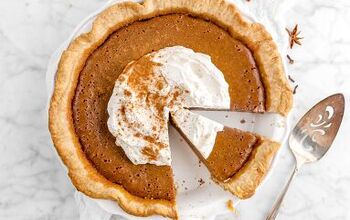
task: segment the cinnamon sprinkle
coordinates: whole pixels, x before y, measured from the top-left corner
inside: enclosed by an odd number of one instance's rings
[[[124,105],[120,107],[122,108],[120,110],[122,115],[125,117],[126,113],[125,106]]]
[[[163,143],[159,143],[161,142],[157,141],[157,139],[151,136],[144,136],[143,139],[148,142],[153,144],[156,145],[161,149],[165,147],[167,146]]]
[[[151,120],[156,120],[160,125],[160,130],[165,127],[168,123],[164,117],[164,108],[167,107],[172,108],[180,103],[184,97],[183,94],[190,91],[184,91],[179,88],[175,88],[165,94],[160,93],[166,87],[168,83],[162,74],[157,74],[157,71],[153,69],[161,64],[153,62],[152,56],[144,56],[132,64],[127,66],[124,71],[128,77],[122,75],[119,80],[127,80],[127,84],[132,89],[123,93],[127,96],[132,96],[130,95],[135,94],[142,104],[147,106],[140,106],[143,108],[145,107],[152,110],[152,115],[149,116]],[[154,134],[150,135],[141,134],[136,132],[135,137],[144,139],[149,144],[140,151],[151,160],[156,160],[161,149],[167,147],[167,144],[157,141],[157,134],[159,127],[154,125],[152,128]],[[130,123],[126,117],[126,111],[125,106],[122,106],[121,113],[123,117],[123,122],[130,125]],[[137,107],[137,105],[133,107]]]
[[[141,137],[141,133],[137,132],[135,135],[135,137]]]
[[[158,149],[155,149],[149,146],[147,146],[143,148],[141,152],[142,152],[143,156],[144,154],[149,159],[154,161],[157,160],[158,155],[159,151]]]
[[[124,92],[125,97],[126,96],[131,96],[131,92],[126,90]]]

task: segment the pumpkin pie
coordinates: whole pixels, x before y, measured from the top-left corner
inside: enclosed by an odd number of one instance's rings
[[[171,1],[153,0],[146,0],[142,3],[124,2],[111,6],[96,17],[90,32],[85,33],[73,40],[61,56],[55,81],[55,87],[49,110],[49,127],[54,144],[60,156],[68,169],[70,178],[78,190],[94,198],[114,199],[128,213],[139,216],[147,216],[157,214],[173,218],[177,217],[175,198],[176,194],[171,166],[171,159],[167,129],[167,121],[178,111],[199,108],[262,113],[271,111],[286,116],[292,105],[292,93],[287,83],[278,49],[270,35],[261,24],[247,22],[241,15],[235,6],[222,0],[175,0]],[[225,188],[242,198],[248,197],[252,194],[264,175],[277,148],[276,143],[258,135],[224,127],[222,131],[217,132],[212,150],[204,160],[214,179]],[[161,51],[165,48],[176,48],[185,51],[190,50],[189,57],[196,61],[184,65],[193,73],[197,73],[196,68],[214,73],[220,71],[216,79],[219,86],[208,92],[208,100],[204,98],[185,81],[171,81],[173,74],[165,77],[164,73],[173,71],[167,62],[181,64],[187,60],[169,58],[164,60]],[[225,151],[230,151],[233,162],[228,161],[226,171],[222,171],[219,162]],[[223,94],[220,103],[214,94],[219,94],[223,88],[228,92]],[[145,114],[151,117],[149,121],[135,116]],[[136,102],[127,102],[129,96]],[[204,92],[202,84],[198,83],[199,88]],[[208,56],[213,65],[207,64]],[[182,131],[179,123],[173,123]],[[149,74],[157,78],[151,80]],[[135,109],[142,113],[135,114]],[[221,82],[221,74],[225,82]]]

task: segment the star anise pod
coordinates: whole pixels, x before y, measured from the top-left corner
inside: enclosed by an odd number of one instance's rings
[[[301,45],[301,44],[300,40],[304,38],[303,37],[299,37],[300,31],[298,31],[298,25],[296,24],[292,31],[291,31],[286,28],[287,33],[288,31],[289,37],[289,43],[290,43],[289,45],[291,49],[293,48],[294,44],[296,44]]]

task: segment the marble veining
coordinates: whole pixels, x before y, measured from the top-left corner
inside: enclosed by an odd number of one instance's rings
[[[35,0],[14,0],[12,1],[0,1],[0,207],[0,219],[36,219],[79,219],[79,214],[74,199],[74,189],[59,161],[54,150],[47,130],[45,74],[47,62],[51,54],[69,35],[75,26],[82,19],[106,2],[99,0],[55,0],[51,1]],[[295,81],[292,86],[299,85],[295,97],[295,106],[290,120],[293,126],[307,109],[327,95],[338,92],[344,93],[347,104],[350,100],[350,21],[350,2],[345,0],[340,1],[314,0],[305,1],[295,0],[290,8],[281,15],[286,21],[286,26],[291,29],[298,22],[303,38],[301,47],[297,45],[287,53],[296,61],[293,65],[288,64],[288,73]],[[320,162],[303,167],[300,173],[293,183],[282,207],[279,219],[290,220],[298,219],[323,220],[350,219],[350,162],[349,157],[350,151],[347,134],[350,129],[350,119],[347,106],[342,126],[334,145]],[[272,175],[253,198],[240,203],[237,208],[237,213],[220,217],[217,219],[264,219],[286,178],[291,170],[293,157],[285,145],[281,150],[280,158]],[[252,0],[243,4],[254,4],[256,0]]]

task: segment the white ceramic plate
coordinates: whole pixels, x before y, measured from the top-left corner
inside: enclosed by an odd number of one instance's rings
[[[209,174],[204,165],[200,163],[195,155],[187,144],[174,128],[170,126],[170,144],[172,152],[174,174],[177,188],[177,203],[181,219],[213,219],[218,215],[229,211],[226,204],[227,200],[232,200],[235,206],[240,200],[222,189],[210,180]],[[196,111],[204,116],[222,123],[228,126],[254,132],[271,138],[280,142],[284,141],[288,127],[287,119],[275,114],[258,114],[216,111],[218,112],[206,111]],[[55,75],[60,56],[71,40],[80,34],[91,30],[91,23],[94,19],[96,15],[111,4],[119,1],[117,0],[112,0],[103,7],[90,15],[78,25],[68,40],[52,55],[47,72],[47,78],[48,94],[52,94]],[[138,218],[127,214],[118,206],[116,202],[109,200],[93,199],[105,210],[110,213],[122,216],[127,219],[164,219],[161,217]],[[273,169],[273,165],[278,155],[274,159],[269,174]],[[268,179],[267,175],[264,181]]]

